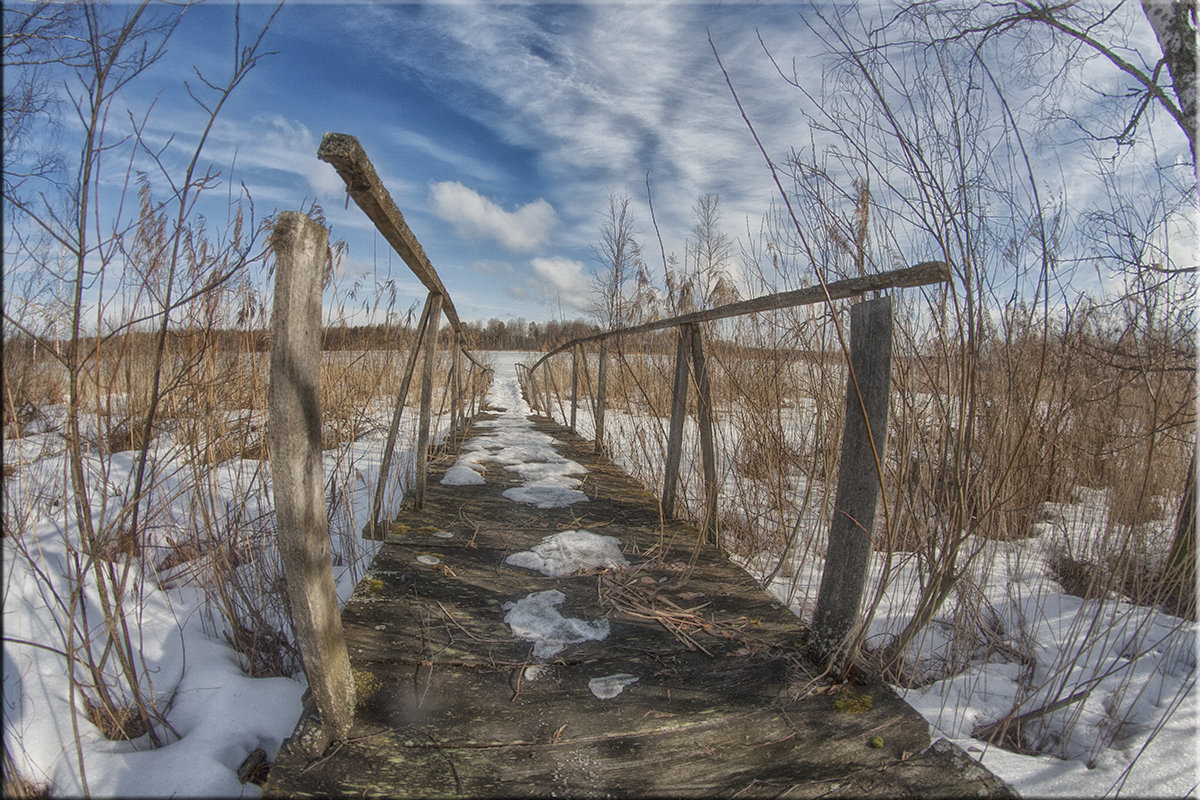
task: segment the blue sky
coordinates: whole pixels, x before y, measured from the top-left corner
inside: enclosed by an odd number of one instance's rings
[[[826,48],[804,23],[813,6],[791,2],[507,4],[464,2],[422,4],[290,2],[280,12],[264,39],[267,56],[235,91],[210,139],[205,155],[229,186],[246,185],[259,216],[318,202],[350,256],[340,267],[343,286],[393,278],[401,311],[422,299],[425,292],[353,203],[346,209],[344,187],[332,168],[315,158],[322,134],[333,130],[358,137],[466,319],[585,317],[596,244],[610,193],[631,195],[642,251],[651,270],[660,276],[664,267],[645,194],[648,174],[664,251],[682,258],[696,198],[706,192],[720,195],[724,230],[742,246],[763,246],[758,233],[777,193],[769,172],[735,104],[709,44],[710,35],[766,150],[779,162],[795,147],[829,158],[835,146],[809,123],[821,114],[813,100],[783,81],[763,46],[817,98],[822,90]],[[165,154],[176,169],[205,118],[186,95],[184,81],[195,83],[194,68],[219,81],[230,71],[237,13],[244,37],[254,35],[275,7],[258,1],[241,5],[211,1],[188,8],[163,61],[132,86],[120,102],[140,116],[153,100],[146,140],[171,145]],[[1035,171],[1046,198],[1081,209],[1102,200],[1088,149],[1063,139],[1061,130],[1028,131]],[[1065,76],[1055,99],[1074,114],[1091,115],[1129,87],[1101,61]],[[1135,181],[1145,181],[1147,163],[1177,161],[1187,149],[1158,114],[1153,153],[1123,159]],[[1157,57],[1156,45],[1136,3],[1127,2],[1113,23],[1130,31],[1129,58]],[[925,241],[889,231],[890,262],[915,263],[930,257]],[[1016,113],[1039,114],[1036,102],[1023,109],[1020,88],[1006,87]],[[220,218],[225,187],[210,194],[206,212]],[[997,139],[989,157],[1013,159],[1010,143]],[[115,165],[108,188],[118,189],[124,172]],[[831,95],[827,100],[854,105],[857,98]],[[821,5],[827,13],[842,13],[849,5]],[[856,7],[866,15],[881,14],[867,2]]]
[[[265,48],[274,51],[239,87],[223,115],[208,154],[219,167],[237,151],[237,177],[246,183],[260,210],[297,208],[314,199],[324,207],[334,232],[350,246],[349,276],[388,272],[387,246],[353,205],[346,211],[341,180],[314,156],[322,134],[333,130],[357,136],[440,274],[464,319],[582,317],[588,304],[587,281],[608,195],[627,193],[634,199],[639,237],[653,268],[663,269],[645,197],[648,171],[666,252],[681,254],[693,203],[702,192],[720,194],[725,226],[733,238],[757,226],[773,195],[771,180],[729,93],[707,40],[711,33],[765,137],[782,154],[790,144],[786,103],[795,101],[758,46],[756,30],[789,56],[813,51],[796,5],[782,4],[497,5],[493,4],[293,3],[285,6],[267,34]],[[170,59],[157,74],[182,78],[192,63],[216,75],[228,70],[235,7],[219,3],[190,8],[173,38]],[[243,30],[259,25],[273,7],[257,3],[241,8]],[[163,105],[155,124],[185,129],[193,111],[175,112]],[[422,291],[394,256],[391,274],[415,300]],[[177,91],[159,102],[180,103]]]

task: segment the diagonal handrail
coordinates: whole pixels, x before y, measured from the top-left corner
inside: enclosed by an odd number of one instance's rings
[[[453,329],[465,342],[465,335],[452,299],[419,242],[391,197],[358,139],[349,133],[325,133],[318,150],[318,158],[332,165],[346,184],[348,194],[375,225],[378,230],[428,291],[442,298],[442,311]],[[491,369],[477,360],[464,346],[461,350],[472,363],[484,370]]]

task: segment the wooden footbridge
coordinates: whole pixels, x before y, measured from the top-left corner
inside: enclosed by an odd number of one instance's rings
[[[671,505],[650,494],[599,452],[601,448],[542,414],[523,414],[519,402],[480,408],[466,398],[457,405],[449,445],[418,464],[417,482],[403,512],[395,520],[373,520],[365,532],[385,543],[340,616],[333,597],[318,459],[314,486],[308,427],[313,417],[303,331],[277,298],[272,365],[272,468],[292,610],[311,690],[302,718],[270,770],[266,796],[788,796],[1012,796],[1011,790],[951,743],[931,742],[928,724],[883,684],[835,681],[824,676],[835,653],[718,550],[706,535],[717,523],[707,516],[696,526],[671,518]],[[498,434],[516,427],[539,439],[579,484],[572,502],[521,503],[512,492],[527,484],[527,474],[474,458],[483,482],[442,481],[462,452],[494,453]],[[326,138],[320,155],[337,166],[354,198],[393,243],[413,240],[353,138]],[[547,575],[510,556],[531,551],[563,531],[582,531],[616,540],[621,558]],[[430,289],[431,301],[408,371],[425,348],[420,425],[428,425],[428,380],[438,307],[458,329],[452,305],[419,247],[396,247]],[[702,343],[681,327],[677,396],[690,371],[703,415],[706,401]],[[514,618],[518,600],[537,596],[560,615],[550,634],[525,635]],[[300,235],[277,231],[277,272],[285,282],[305,268]],[[304,284],[320,297],[320,266],[315,256]],[[528,372],[522,380],[526,399],[535,400],[543,391]],[[301,295],[276,288],[296,308],[305,307]],[[602,419],[604,378],[600,378],[598,417]],[[864,420],[872,403],[858,394]],[[480,385],[471,370],[462,385]]]

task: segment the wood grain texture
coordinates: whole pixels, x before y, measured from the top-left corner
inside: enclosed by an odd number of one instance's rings
[[[435,478],[454,462],[450,452],[433,462],[426,506],[404,512],[343,613],[354,670],[374,676],[381,688],[362,707],[349,734],[315,760],[285,745],[270,772],[267,797],[396,797],[635,796],[639,797],[1014,796],[1004,785],[972,761],[930,743],[928,724],[889,689],[877,683],[841,689],[871,696],[870,709],[858,715],[837,709],[837,687],[818,683],[806,691],[815,667],[802,656],[808,632],[797,618],[760,590],[752,578],[703,541],[695,527],[661,520],[657,500],[578,435],[540,416],[534,429],[554,435],[560,453],[589,469],[582,487],[590,499],[565,508],[541,510],[504,500],[500,492],[521,482],[515,473],[489,466],[486,486],[441,486]],[[504,603],[552,587],[564,593],[563,614],[610,622],[607,639],[574,644],[542,663],[532,658],[530,643],[515,639],[504,621]],[[566,528],[617,536],[629,568],[553,579],[506,563],[506,557]],[[621,592],[633,593],[658,609],[694,608],[701,625],[682,638],[653,618],[611,601]],[[610,700],[599,700],[587,687],[592,678],[620,673],[639,678]],[[421,554],[440,556],[437,566],[416,561]],[[536,677],[525,671],[535,663],[543,669]]]
[[[851,311],[850,371],[847,380],[844,426],[836,492],[826,560],[814,618],[811,652],[819,660],[837,660],[846,640],[858,623],[859,611],[872,549],[872,539],[885,453],[891,378],[892,311],[890,295],[856,304]]]

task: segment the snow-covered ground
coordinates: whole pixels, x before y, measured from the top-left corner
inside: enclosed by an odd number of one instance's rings
[[[176,573],[170,581],[156,580],[151,570],[137,576],[133,634],[143,680],[170,727],[162,747],[152,748],[146,736],[130,741],[110,741],[89,721],[66,679],[64,608],[78,538],[63,511],[64,454],[58,433],[43,432],[4,442],[5,464],[20,464],[18,473],[4,482],[4,503],[23,514],[23,534],[4,536],[4,746],[23,775],[61,795],[130,796],[259,796],[258,787],[238,782],[236,770],[257,747],[271,760],[299,717],[304,676],[249,678],[200,588]],[[937,621],[918,648],[936,663],[965,662],[962,669],[907,693],[907,699],[929,720],[935,735],[951,737],[1024,795],[1097,796],[1119,792],[1129,796],[1180,796],[1197,793],[1196,626],[1153,610],[1109,599],[1097,614],[1096,602],[1067,595],[1049,576],[1044,557],[1052,525],[1042,535],[1023,542],[1001,543],[981,561],[973,583],[994,615],[990,628],[1005,641],[973,658],[951,659],[952,638]],[[515,367],[523,354],[498,354],[490,403],[504,408],[490,441],[469,442],[447,482],[479,482],[494,465],[519,472],[532,492],[509,498],[519,502],[570,501],[578,491],[577,466],[557,454],[523,419],[527,409],[516,387]],[[378,474],[382,436],[370,436],[326,454],[326,476],[341,492],[330,522],[339,597],[344,602],[378,546],[358,538]],[[1088,695],[1034,722],[1033,734],[1049,743],[1073,726],[1058,755],[1020,756],[969,738],[975,725],[1000,718],[1032,691],[1070,696],[1077,687],[1089,688]],[[183,513],[193,492],[210,493],[213,507],[252,500],[269,518],[269,477],[259,462],[227,462],[202,486],[187,485],[187,465],[173,463],[167,446],[156,467],[172,477],[169,502]],[[554,573],[620,558],[605,537],[573,530],[514,557],[518,566]],[[601,635],[600,620],[578,620],[560,615],[554,595],[536,593],[506,606],[515,635],[550,643],[558,619],[566,620],[569,635]],[[794,584],[819,578],[821,565],[809,552],[806,562],[775,578],[769,589],[802,616],[808,613]],[[894,631],[903,621],[910,598],[884,594],[871,633]],[[619,675],[597,678],[596,696],[611,696],[637,677]],[[116,488],[127,480],[133,459],[115,460],[101,480]],[[87,584],[82,600],[93,621],[101,611],[95,585]],[[746,568],[760,574],[763,565],[750,560]],[[410,453],[399,459],[402,468],[411,463]]]
[[[130,741],[108,740],[89,719],[77,691],[73,695],[64,654],[70,641],[67,609],[79,574],[80,538],[72,516],[64,513],[66,463],[60,425],[50,424],[47,430],[4,441],[4,464],[18,468],[4,483],[5,533],[3,540],[4,748],[20,775],[58,796],[260,796],[259,787],[238,781],[237,768],[258,748],[271,760],[298,720],[306,682],[300,670],[290,677],[251,678],[227,637],[231,629],[220,612],[221,596],[212,586],[211,552],[178,565],[156,569],[174,542],[197,528],[196,509],[209,509],[262,534],[254,552],[237,571],[245,588],[261,590],[258,599],[275,592],[280,569],[276,552],[268,464],[234,458],[202,473],[184,460],[188,451],[165,434],[154,442],[159,478],[142,558],[135,562],[125,599],[141,687],[167,723],[159,731],[164,746],[153,747],[147,734]],[[377,543],[360,539],[380,467],[383,434],[374,434],[323,453],[327,485],[337,488],[329,511],[338,596],[344,604],[378,548]],[[95,513],[114,514],[135,465],[130,453],[117,453],[105,465],[92,455],[85,461],[96,487]],[[86,570],[81,603],[94,633],[102,610],[94,573]],[[390,410],[384,401],[375,410],[377,428],[384,431]],[[393,470],[411,469],[412,453],[398,453]],[[389,511],[403,496],[398,486],[384,498]],[[117,685],[111,659],[107,670],[110,685]],[[401,432],[400,441],[411,441],[411,430]],[[286,631],[284,619],[271,622]],[[269,601],[258,610],[271,612]]]

